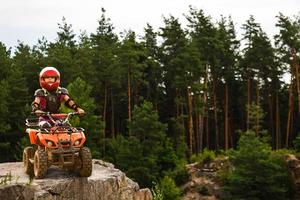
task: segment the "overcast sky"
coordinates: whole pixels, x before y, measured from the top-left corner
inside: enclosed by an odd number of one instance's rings
[[[186,23],[183,14],[188,14],[189,4],[198,9],[203,9],[206,14],[212,16],[213,20],[218,20],[221,15],[227,16],[231,15],[238,29],[252,14],[256,19],[261,25],[263,29],[270,36],[278,32],[275,27],[276,20],[275,16],[280,12],[288,16],[298,15],[300,10],[300,0],[84,0],[0,0],[0,41],[4,43],[8,47],[14,47],[18,44],[17,41],[19,40],[31,46],[37,44],[37,40],[45,36],[48,41],[54,41],[58,30],[58,22],[59,24],[64,16],[68,24],[72,24],[76,34],[80,34],[80,30],[84,30],[88,33],[95,32],[101,13],[101,7],[106,8],[106,16],[110,18],[118,33],[124,30],[130,29],[142,36],[144,27],[148,22],[156,30],[163,25],[163,20],[162,16],[167,16],[172,15],[178,18],[183,25]],[[240,30],[237,31],[241,34]]]

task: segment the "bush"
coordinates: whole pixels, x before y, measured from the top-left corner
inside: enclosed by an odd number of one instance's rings
[[[192,162],[207,163],[213,161],[216,157],[216,156],[214,152],[209,150],[205,148],[203,152],[203,153],[196,155],[192,155],[190,161],[191,159],[191,163]]]
[[[160,186],[159,186],[161,191],[163,195],[163,199],[166,200],[179,200],[180,198],[181,193],[180,189],[176,186],[175,181],[171,178],[167,176],[165,176],[160,182]]]
[[[262,141],[251,132],[247,132],[241,136],[239,143],[239,148],[235,151],[231,151],[230,157],[229,157],[234,167],[232,171],[225,180],[225,191],[230,193],[230,199],[243,199],[248,200],[259,199],[257,200],[269,199],[278,200],[289,199],[291,192],[291,183],[289,177],[288,170],[282,158],[279,154],[273,153],[270,146]]]
[[[189,175],[185,166],[185,162],[178,164],[176,168],[170,172],[166,173],[169,176],[173,178],[177,185],[182,185],[188,181],[189,177]]]
[[[295,152],[300,152],[300,134],[299,132],[297,136],[293,141],[294,149],[297,151]]]
[[[152,189],[151,190],[153,198],[153,200],[162,200],[164,199],[163,196],[162,192],[160,188],[159,184],[155,183],[152,183],[154,184],[154,188]]]
[[[208,196],[209,195],[209,191],[207,187],[203,185],[196,185],[194,189],[195,191],[204,196]]]
[[[181,167],[179,167],[175,169],[174,173],[175,175],[174,174],[174,179],[176,183],[176,184],[181,185],[187,182],[189,178],[189,175],[186,169]]]

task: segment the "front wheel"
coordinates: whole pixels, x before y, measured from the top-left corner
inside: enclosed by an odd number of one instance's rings
[[[47,164],[47,152],[46,154],[45,150],[38,150],[35,152],[34,159],[34,174],[36,178],[44,178],[47,172],[48,167]]]
[[[29,159],[33,159],[34,157],[34,152],[35,154],[33,147],[26,147],[23,152],[23,164],[25,173],[31,176],[34,174],[34,170],[33,167],[34,169],[32,162],[31,163]]]
[[[81,147],[79,154],[80,154],[80,158],[82,162],[82,165],[80,170],[79,171],[81,177],[89,177],[91,175],[92,171],[92,158],[91,153],[89,149],[90,148],[84,147],[82,149]]]

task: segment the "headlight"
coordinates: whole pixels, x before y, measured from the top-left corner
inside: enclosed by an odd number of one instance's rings
[[[53,144],[51,141],[48,141],[47,144],[50,148]]]
[[[74,145],[75,143],[75,147],[76,146],[80,144],[80,141],[78,140],[76,141],[75,141]]]

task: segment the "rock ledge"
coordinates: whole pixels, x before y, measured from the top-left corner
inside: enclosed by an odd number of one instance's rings
[[[11,200],[70,200],[139,200],[152,200],[152,196],[149,189],[140,189],[137,183],[128,178],[124,173],[114,167],[111,163],[107,163],[101,160],[93,160],[93,172],[91,176],[87,178],[83,178],[79,177],[75,174],[71,174],[58,168],[53,167],[49,168],[47,176],[43,179],[35,179],[31,180],[28,175],[25,174],[23,170],[23,163],[19,162],[11,163],[0,163],[0,199]]]

